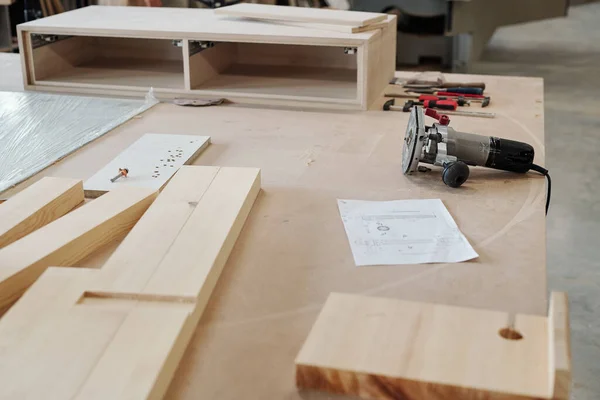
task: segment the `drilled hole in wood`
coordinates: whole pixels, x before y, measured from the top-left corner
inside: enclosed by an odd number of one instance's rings
[[[505,339],[510,340],[519,340],[523,339],[523,335],[521,333],[514,329],[509,327],[504,328],[500,329],[499,334],[499,335]]]

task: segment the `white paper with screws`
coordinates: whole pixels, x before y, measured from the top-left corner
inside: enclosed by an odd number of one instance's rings
[[[440,199],[428,199],[426,200],[365,201],[357,200],[338,200],[338,205],[355,262],[357,266],[460,262],[479,257],[458,227]]]
[[[98,197],[104,193],[122,185],[151,188],[158,190],[173,176],[181,166],[191,163],[210,143],[210,137],[204,136],[169,134],[145,134],[121,153],[84,183],[85,197]],[[118,175],[120,168],[128,168],[127,177],[122,177],[111,183],[111,179]]]

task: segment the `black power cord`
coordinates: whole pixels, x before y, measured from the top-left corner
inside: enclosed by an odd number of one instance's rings
[[[545,211],[547,216],[551,197],[551,179],[548,170],[542,167],[535,164],[531,164],[531,170],[533,170],[545,176],[547,180],[547,194]]]

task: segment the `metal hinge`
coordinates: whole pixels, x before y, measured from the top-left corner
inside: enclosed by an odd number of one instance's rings
[[[37,34],[33,33],[30,35],[32,47],[34,49],[47,45],[63,40],[73,37],[72,36],[66,35],[42,34]]]
[[[344,49],[344,53],[347,54],[356,54],[357,52],[357,48],[355,47],[345,47]]]
[[[215,46],[215,43],[211,41],[190,41],[189,44],[189,56],[191,56],[200,52],[206,49],[207,49],[211,48]]]

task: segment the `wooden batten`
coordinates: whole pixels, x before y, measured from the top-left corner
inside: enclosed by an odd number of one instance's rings
[[[8,245],[64,215],[84,201],[84,195],[82,182],[78,180],[62,178],[45,177],[12,197],[0,206],[0,248]]]
[[[0,250],[0,309],[4,311],[14,303],[36,280],[49,266],[74,266],[83,259],[111,241],[122,238],[136,223],[156,197],[156,191],[149,189],[124,187],[113,191],[97,200],[81,207]]]
[[[0,320],[0,399],[26,398],[99,400],[110,399],[159,399],[163,397],[174,374],[260,190],[260,170],[251,168],[182,167],[174,176],[101,269],[48,268],[25,294]],[[115,189],[69,215],[109,200]],[[136,188],[126,188],[121,190],[147,190]],[[75,216],[70,225],[78,225]],[[55,368],[60,364],[68,367]]]

